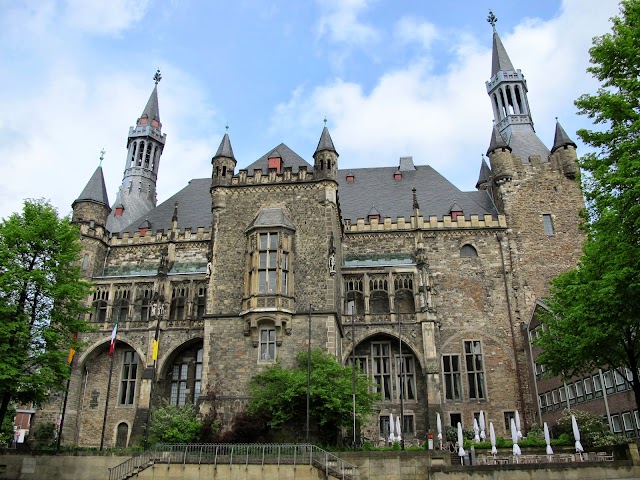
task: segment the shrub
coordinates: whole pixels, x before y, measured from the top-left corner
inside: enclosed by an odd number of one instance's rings
[[[152,408],[152,419],[150,431],[150,440],[151,444],[160,443],[192,443],[197,441],[201,430],[201,425],[197,418],[195,407],[191,404],[180,406],[172,406],[167,401],[163,401],[162,405]]]
[[[611,434],[607,425],[603,423],[600,416],[587,412],[576,410],[569,411],[565,409],[562,416],[555,425],[553,429],[554,434],[561,438],[564,434],[569,440],[570,445],[575,443],[572,426],[571,415],[574,415],[579,428],[582,447],[587,448],[602,447],[626,443],[627,441],[623,436]]]

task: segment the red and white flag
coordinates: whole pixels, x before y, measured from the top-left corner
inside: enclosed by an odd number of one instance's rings
[[[116,340],[118,324],[117,318],[112,332],[111,339],[111,341],[109,351],[109,356],[112,356],[114,352]]]

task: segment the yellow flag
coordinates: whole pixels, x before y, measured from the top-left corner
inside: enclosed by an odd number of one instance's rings
[[[154,339],[153,341],[152,354],[152,360],[155,361],[157,360],[158,352],[158,339]]]

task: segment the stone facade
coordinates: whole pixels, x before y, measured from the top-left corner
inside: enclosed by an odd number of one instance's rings
[[[582,243],[578,213],[584,206],[576,179],[576,146],[563,134],[550,152],[535,135],[527,106],[504,108],[515,88],[526,95],[523,75],[509,73],[513,66],[496,62],[489,90],[497,119],[488,153],[490,168],[483,161],[477,192],[461,192],[428,166],[414,166],[412,157],[401,157],[399,167],[339,169],[339,156],[325,126],[311,165],[283,144],[239,171],[227,133],[212,160],[212,179],[194,179],[183,190],[118,231],[108,232],[104,227],[109,205],[89,195],[74,202],[74,221],[79,223],[87,257],[84,273],[95,285],[87,318],[96,329],[80,338],[87,345],[74,364],[63,441],[96,446],[101,441],[107,393],[111,379],[104,435],[105,445],[124,445],[141,440],[148,417],[149,404],[166,400],[175,404],[194,402],[206,408],[206,389],[215,387],[225,428],[247,403],[247,386],[253,375],[277,361],[289,368],[298,352],[307,350],[311,322],[311,345],[333,354],[347,366],[354,362],[375,384],[382,398],[374,414],[361,426],[364,437],[383,444],[389,435],[389,417],[404,414],[403,438],[415,443],[435,429],[437,412],[445,424],[471,426],[476,415],[483,410],[501,436],[510,418],[518,409],[527,423],[536,417],[535,395],[529,370],[527,336],[522,327],[548,289],[548,280],[576,263]],[[114,357],[108,355],[111,332],[117,320],[119,326]],[[153,358],[155,332],[159,337],[159,356]]]

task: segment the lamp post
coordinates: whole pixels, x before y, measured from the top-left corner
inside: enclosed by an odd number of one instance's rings
[[[352,403],[353,425],[353,442],[352,444],[355,451],[356,445],[356,373],[355,350],[356,345],[355,342],[355,323],[356,301],[356,297],[355,292],[352,292],[351,317],[351,328],[352,350],[351,354],[352,360]]]
[[[164,296],[155,291],[152,297],[150,313],[150,317],[154,317],[156,320],[156,325],[152,349],[152,358],[153,362],[151,382],[150,386],[149,403],[147,414],[147,420],[144,435],[144,442],[143,444],[145,451],[147,447],[149,432],[151,424],[151,412],[154,388],[156,380],[157,360],[159,339],[160,327],[160,323],[164,315],[165,306],[164,303]]]
[[[401,315],[402,314],[398,313],[398,327],[399,349],[399,362],[400,396],[400,418],[401,434],[401,438],[400,442],[402,450],[404,450],[405,444],[405,438],[406,432],[404,432],[405,428],[404,419],[404,391],[406,387],[406,377],[403,366],[402,344],[401,331]]]

